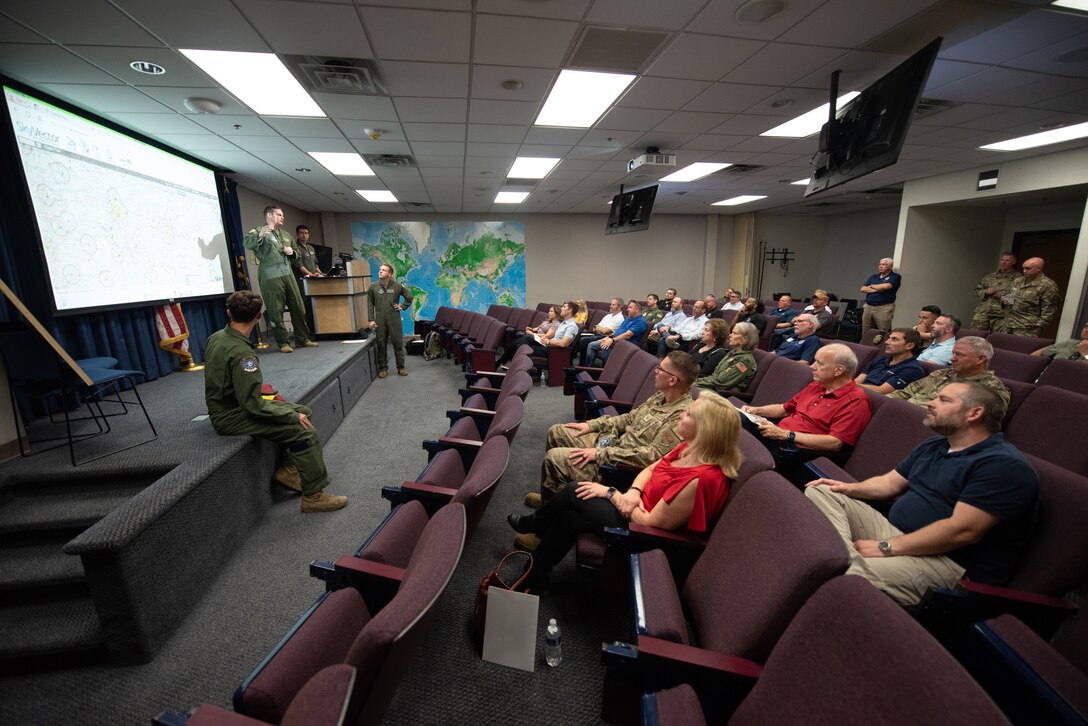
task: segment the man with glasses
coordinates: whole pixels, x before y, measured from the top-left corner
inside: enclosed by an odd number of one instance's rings
[[[690,389],[699,372],[699,368],[690,355],[681,351],[673,351],[655,368],[655,393],[645,402],[628,413],[616,416],[605,416],[587,421],[552,425],[547,434],[547,450],[542,466],[542,478],[539,492],[529,492],[524,500],[527,506],[537,508],[571,481],[594,480],[601,464],[623,465],[642,469],[660,458],[681,442],[677,427],[681,416],[691,402]]]
[[[802,361],[808,363],[814,362],[816,351],[822,346],[819,338],[815,336],[816,324],[816,318],[811,314],[806,313],[797,316],[794,320],[794,333],[787,337],[773,353],[775,355],[797,361]]]

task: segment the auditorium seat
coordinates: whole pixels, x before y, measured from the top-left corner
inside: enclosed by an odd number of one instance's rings
[[[991,334],[989,330],[975,329],[962,327],[957,331],[955,332],[954,337],[958,340],[964,337],[974,337],[987,338]]]
[[[777,325],[780,321],[780,316],[770,314],[766,316],[767,323],[761,333],[758,348],[764,351],[768,349],[770,337],[774,334]],[[771,306],[768,310],[773,309]]]
[[[1040,375],[1036,385],[1043,386],[1052,386],[1079,393],[1088,392],[1088,363],[1084,360],[1053,359]]]
[[[1009,423],[1025,400],[1037,389],[1033,384],[998,376],[999,379],[1008,390],[1010,395],[1010,400],[1005,415],[1002,420],[1002,430],[1006,429]]]
[[[856,375],[862,372],[869,363],[879,355],[884,355],[883,345],[878,346],[820,337],[822,346],[835,343],[844,345],[851,349],[855,354],[857,361]]]
[[[472,371],[479,370],[493,370],[496,366],[496,361],[499,347],[505,332],[505,326],[500,322],[488,317],[479,343],[465,343],[461,348],[461,356],[460,361],[466,370]]]
[[[350,665],[338,664],[323,669],[310,678],[289,703],[280,722],[280,726],[342,726],[353,722],[349,719],[356,710],[353,700],[357,669]],[[210,704],[205,704],[188,713],[169,711],[161,713],[153,719],[154,726],[257,726],[266,722]]]
[[[466,526],[464,506],[454,503],[442,508],[425,526],[404,569],[343,555],[336,563],[337,572],[353,585],[322,595],[238,689],[234,697],[235,710],[269,723],[280,723],[289,705],[309,678],[327,666],[343,663],[358,669],[351,698],[356,713],[350,722],[378,723],[395,694],[401,678],[431,620],[437,602],[447,586],[460,559],[464,543]],[[370,611],[358,589],[377,579],[399,581],[395,597],[377,612]]]
[[[771,470],[753,476],[722,514],[705,549],[679,590],[661,550],[630,555],[634,607],[632,643],[604,644],[602,657],[607,667],[605,708],[609,706],[608,694],[626,683],[640,686],[672,678],[701,662],[736,662],[741,659],[763,663],[795,614],[821,584],[847,570],[847,554],[842,542],[827,519],[790,483]],[[836,613],[839,622],[850,623],[854,616],[853,608]],[[685,612],[698,647],[691,640]],[[750,672],[758,672],[758,666],[747,664]]]
[[[532,380],[526,371],[506,375],[499,389],[488,387],[471,387],[459,389],[459,394],[462,398],[461,407],[465,408],[494,410],[500,402],[513,395],[524,400],[532,386]]]
[[[572,365],[577,338],[577,333],[569,345],[561,347],[557,346],[548,346],[546,356],[531,356],[531,362],[544,378],[548,387],[558,387],[564,385],[564,371]],[[578,334],[583,328],[578,327]]]
[[[1088,447],[1085,443],[1084,429],[1081,423],[1088,409],[1088,396],[1052,386],[1037,386],[1017,410],[1005,428],[1006,439],[1021,450],[1047,460],[1082,475],[1088,475]]]
[[[924,425],[925,409],[906,401],[885,398],[862,433],[856,445],[843,466],[839,466],[825,456],[810,461],[806,465],[816,477],[825,477],[835,480],[854,482],[887,473],[901,462],[915,446],[934,435],[933,431]]]
[[[630,409],[638,393],[644,386],[647,380],[653,381],[656,369],[660,362],[657,357],[644,351],[638,350],[628,363],[615,387],[607,392],[603,386],[592,386],[585,390],[585,408],[582,418],[591,419],[600,415],[600,410],[605,406],[618,406]]]
[[[761,669],[756,663],[719,661],[706,664],[707,678],[646,695],[641,698],[643,725],[662,726],[728,723],[732,726],[775,724],[882,724],[893,726],[933,723],[970,725],[1010,723],[987,695],[956,660],[900,608],[859,576],[842,576],[824,583],[795,615]],[[727,681],[726,674],[742,674]]]
[[[999,332],[993,332],[987,338],[988,342],[996,348],[1025,354],[1029,354],[1035,351],[1053,344],[1055,339],[1050,338],[1022,336]]]
[[[1045,357],[1032,355],[995,347],[993,356],[988,366],[995,374],[1004,379],[1009,379],[1034,384],[1051,360]]]
[[[629,405],[621,405],[614,403],[600,407],[598,416],[613,416],[625,413],[640,405],[650,398],[657,391],[656,384],[656,376],[652,375],[647,377]],[[693,398],[697,396],[697,389],[692,388],[692,394]]]
[[[500,402],[493,413],[485,410],[465,408],[447,413],[457,416],[449,430],[437,440],[424,440],[421,447],[428,452],[428,461],[441,451],[452,449],[460,453],[466,467],[470,466],[481,446],[492,437],[501,436],[511,443],[524,417],[524,403],[517,395],[510,395]]]
[[[466,539],[470,539],[490,501],[499,480],[505,471],[509,460],[509,443],[504,437],[496,436],[485,442],[466,473],[460,456],[452,451],[441,451],[414,482],[404,482],[400,485],[383,487],[382,496],[394,505],[400,502],[415,500],[421,501],[430,514],[448,502],[456,502],[465,506],[467,521]],[[439,459],[445,459],[440,466],[432,466]]]
[[[575,396],[575,418],[581,418],[584,414],[585,390],[593,386],[600,386],[607,392],[611,391],[618,383],[625,367],[639,349],[636,345],[624,340],[616,343],[613,351],[603,367],[574,366],[564,370],[564,394]]]
[[[473,387],[498,389],[508,377],[516,373],[529,371],[533,366],[532,362],[528,354],[529,349],[525,348],[515,354],[504,371],[487,370],[465,371],[466,387]]]
[[[965,664],[976,680],[1014,723],[1082,724],[1088,721],[1088,675],[1071,662],[1061,640],[1047,642],[1014,616],[1004,615],[972,625],[972,651],[967,654]],[[1088,636],[1088,608],[1082,608],[1065,627]],[[1088,651],[1088,638],[1078,646],[1081,652]]]
[[[756,372],[744,391],[727,394],[745,401],[750,401],[755,392],[758,388],[774,361],[780,359],[776,356],[758,348],[752,351],[756,362]]]
[[[784,403],[813,381],[813,373],[808,364],[773,356],[774,361],[760,381],[758,388],[754,389],[751,405],[756,406]],[[738,406],[747,403],[733,396],[732,400]]]

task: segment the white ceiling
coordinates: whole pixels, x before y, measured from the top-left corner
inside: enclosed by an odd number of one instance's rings
[[[1043,0],[788,0],[784,12],[758,25],[735,20],[740,0],[189,0],[40,0],[0,4],[0,72],[211,163],[247,187],[306,210],[354,212],[601,212],[620,185],[643,186],[668,173],[626,172],[626,162],[652,145],[679,156],[679,167],[699,160],[759,166],[746,174],[722,172],[690,184],[663,184],[656,201],[658,213],[727,213],[774,210],[778,213],[823,214],[899,203],[895,191],[904,181],[1039,154],[1040,150],[1007,154],[979,151],[978,146],[1057,124],[1088,122],[1088,16],[1055,11]],[[816,141],[762,138],[758,134],[826,101],[831,71],[841,69],[840,90],[861,89],[938,35],[946,39],[923,96],[952,104],[952,108],[916,119],[898,165],[805,200],[802,188],[788,183],[808,176]],[[373,59],[388,83],[388,97],[314,93],[329,119],[258,116],[238,102],[177,51],[179,47]],[[560,69],[571,66],[584,34],[600,27],[659,32],[645,42],[650,55],[625,61],[640,77],[592,129],[554,129],[531,125]],[[307,156],[306,151],[351,151],[412,155],[416,168],[377,169],[378,178],[336,178]],[[562,162],[539,183],[508,183],[504,176],[517,155],[562,157]],[[403,204],[372,205],[353,193],[354,188],[389,188]],[[191,114],[182,103],[193,95],[222,102],[218,116]],[[491,204],[500,188],[533,191],[520,206]],[[710,207],[712,202],[740,194],[767,195],[767,199],[740,207]],[[132,60],[150,60],[168,69],[163,76],[144,76],[128,68]],[[632,42],[589,63],[613,62],[622,53],[636,56]],[[509,78],[523,82],[517,91],[500,87]],[[1051,151],[1088,144],[1086,140],[1046,148]],[[365,129],[382,129],[379,140],[370,140]]]

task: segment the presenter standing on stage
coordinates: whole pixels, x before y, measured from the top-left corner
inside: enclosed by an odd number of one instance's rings
[[[218,434],[226,436],[251,435],[278,443],[282,449],[283,463],[274,474],[274,481],[302,494],[301,512],[326,512],[341,509],[347,504],[347,498],[323,493],[329,481],[318,436],[310,419],[311,410],[304,406],[282,401],[264,399],[261,394],[262,378],[259,362],[249,337],[260,318],[262,299],[256,293],[246,290],[233,293],[227,300],[228,325],[208,338],[205,355],[205,398],[212,425]]]
[[[387,344],[392,341],[398,374],[406,377],[403,331],[400,314],[404,310],[413,302],[413,297],[404,286],[393,278],[393,267],[387,263],[381,263],[379,270],[379,278],[377,282],[372,283],[368,290],[368,315],[370,319],[369,327],[376,332],[376,358],[379,379],[387,377]]]
[[[284,223],[284,216],[280,207],[270,206],[264,209],[266,223],[263,227],[251,229],[242,242],[246,248],[253,251],[259,264],[258,276],[260,289],[265,301],[267,318],[280,352],[287,353],[293,352],[290,342],[290,336],[283,323],[283,311],[285,306],[290,311],[296,347],[317,347],[317,343],[309,340],[309,331],[303,302],[292,269],[292,264],[296,255],[292,235],[281,229]]]

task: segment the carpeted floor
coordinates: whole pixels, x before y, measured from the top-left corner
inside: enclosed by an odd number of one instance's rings
[[[134,667],[97,666],[0,679],[0,724],[143,724],[164,708],[186,708],[203,702],[229,706],[232,691],[321,591],[321,583],[308,577],[308,562],[352,551],[389,510],[379,494],[381,486],[414,478],[426,462],[420,441],[436,437],[448,428],[445,410],[456,406],[464,378],[454,364],[411,357],[408,362],[409,376],[375,381],[325,448],[326,458],[333,481],[330,492],[349,495],[350,505],[338,513],[301,516],[295,496],[275,494],[279,501],[226,564],[214,585],[151,664]],[[540,604],[540,632],[549,617],[556,617],[564,630],[564,661],[557,669],[544,666],[541,634],[535,674],[483,662],[469,636],[469,617],[478,580],[512,547],[512,533],[504,521],[507,511],[527,512],[520,503],[526,491],[537,487],[545,430],[553,423],[572,419],[572,404],[559,388],[533,388],[526,402],[526,418],[515,440],[508,469],[442,601],[431,628],[390,709],[388,724],[597,723],[603,670],[599,663],[600,642],[624,638],[629,626],[625,603],[604,597],[592,581],[574,570],[572,556],[554,574],[555,588]],[[280,356],[301,364],[301,356]]]

